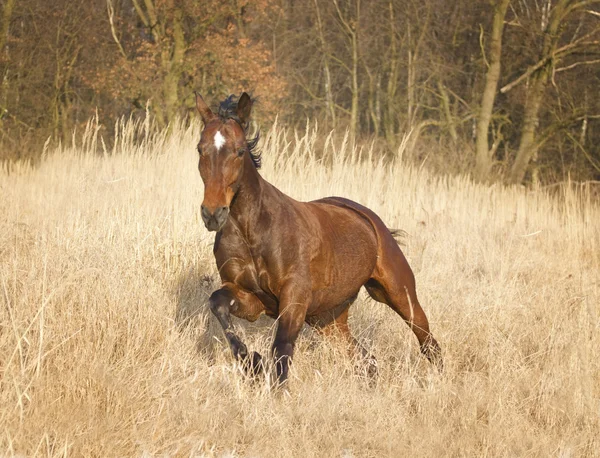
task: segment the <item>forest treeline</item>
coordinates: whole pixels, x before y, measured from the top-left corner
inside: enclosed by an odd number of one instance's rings
[[[359,141],[377,141],[392,155],[401,144],[421,160],[428,160],[449,171],[470,172],[477,180],[518,183],[600,179],[600,0],[130,0],[1,0],[0,47],[0,159],[36,158],[48,139],[65,143],[96,113],[108,132],[118,118],[152,116],[158,127],[193,114],[193,90],[198,90],[209,102],[223,99],[227,94],[250,90],[261,104],[256,113],[264,124],[277,117],[287,125],[305,124],[308,117],[326,130],[336,128]]]

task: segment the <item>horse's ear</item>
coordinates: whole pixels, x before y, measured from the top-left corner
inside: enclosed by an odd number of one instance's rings
[[[196,105],[197,109],[200,114],[205,125],[215,116],[211,110],[198,92],[195,92],[196,101]]]
[[[246,125],[248,122],[250,117],[252,105],[252,101],[249,95],[245,91],[240,97],[238,102],[237,109],[237,115],[243,125]]]

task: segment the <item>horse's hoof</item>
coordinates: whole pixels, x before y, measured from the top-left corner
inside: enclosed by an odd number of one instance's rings
[[[443,373],[444,369],[444,366],[441,349],[437,341],[433,340],[421,346],[421,352],[438,371],[439,373]]]
[[[377,379],[379,372],[377,361],[374,357],[371,357],[367,359],[366,364],[366,373],[369,379],[373,380]]]
[[[264,368],[263,367],[262,356],[257,352],[251,351],[249,355],[244,359],[243,364],[244,373],[250,377],[255,378],[261,374]]]
[[[357,361],[355,364],[355,373],[359,376],[365,378],[368,382],[371,385],[375,384],[379,374],[379,370],[377,360],[372,356],[365,356]]]

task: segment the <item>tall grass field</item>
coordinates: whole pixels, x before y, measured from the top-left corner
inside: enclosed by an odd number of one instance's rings
[[[198,125],[153,134],[147,124],[120,123],[114,143],[107,147],[93,122],[75,147],[48,148],[39,165],[4,164],[0,172],[0,456],[52,457],[283,457],[600,456],[600,210],[588,187],[569,186],[549,190],[477,185],[465,177],[437,176],[403,158],[401,149],[394,159],[381,159],[378,150],[356,148],[346,139],[320,136],[312,126],[298,134],[275,125],[262,139],[263,176],[295,199],[308,200],[334,195],[348,197],[375,210],[390,227],[407,231],[403,249],[416,275],[418,294],[446,360],[441,375],[420,355],[416,339],[400,317],[362,292],[351,310],[350,324],[356,338],[376,356],[380,373],[375,381],[362,378],[340,343],[305,328],[298,341],[288,390],[273,390],[268,383],[248,381],[233,360],[221,330],[207,308],[208,295],[220,284],[211,250],[215,234],[205,230],[199,213],[204,191],[197,169]],[[249,348],[268,354],[275,324],[265,316],[253,324],[235,321]]]

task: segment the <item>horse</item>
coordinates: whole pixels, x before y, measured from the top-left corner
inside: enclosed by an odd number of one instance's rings
[[[300,202],[286,195],[259,175],[261,155],[257,150],[258,136],[249,139],[249,120],[254,100],[245,92],[239,97],[229,96],[214,114],[201,96],[196,92],[196,106],[204,125],[197,148],[199,155],[198,169],[205,188],[200,214],[207,230],[216,232],[213,250],[222,286],[212,293],[207,304],[220,324],[233,354],[249,374],[258,375],[264,367],[262,356],[255,351],[250,352],[234,330],[231,315],[253,322],[263,313],[276,320],[277,327],[272,345],[272,353],[278,386],[286,383],[297,337],[305,323],[326,334],[334,332],[342,336],[351,348],[359,348],[348,327],[348,312],[363,285],[374,300],[386,304],[405,320],[418,340],[422,354],[441,370],[442,362],[440,346],[430,331],[428,320],[417,298],[414,275],[393,234],[373,211],[353,201],[340,197],[328,197],[308,202]]]

